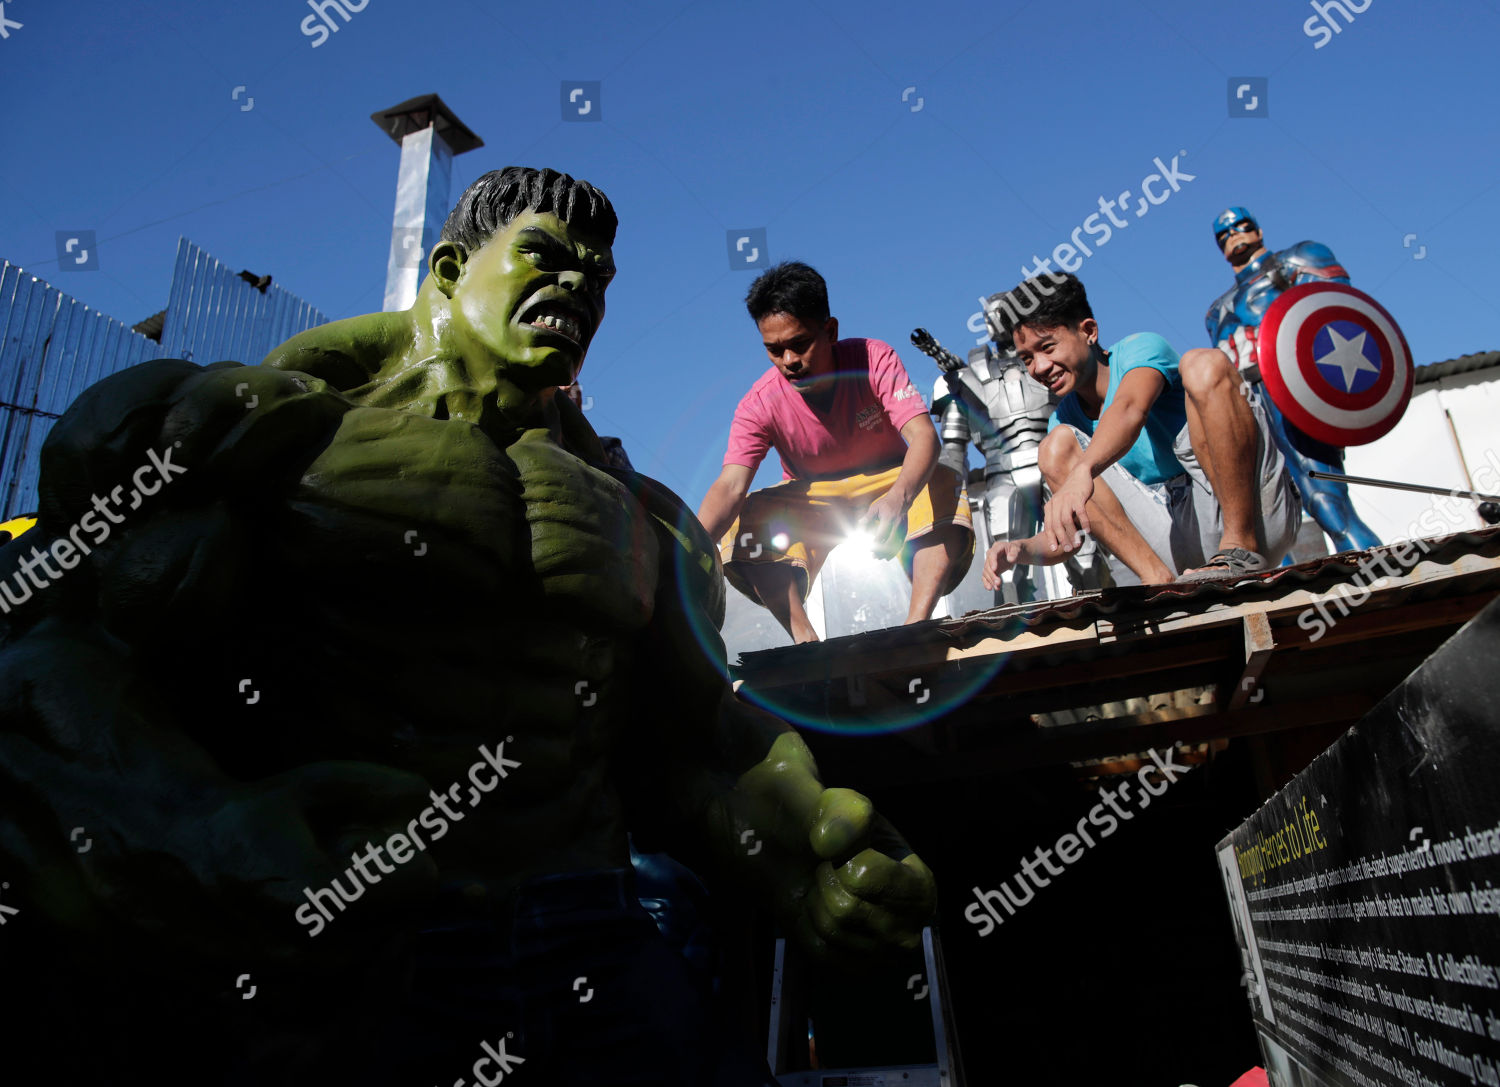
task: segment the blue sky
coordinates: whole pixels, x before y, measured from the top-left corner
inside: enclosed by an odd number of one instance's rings
[[[967,326],[979,296],[1009,287],[1109,200],[1178,157],[1179,186],[1096,248],[1080,269],[1107,341],[1137,330],[1160,331],[1180,350],[1204,344],[1203,310],[1232,280],[1211,241],[1210,219],[1228,203],[1251,207],[1275,246],[1320,239],[1403,326],[1418,363],[1499,347],[1500,300],[1485,217],[1500,202],[1499,89],[1490,75],[1500,16],[1495,0],[1373,1],[1330,33],[1308,0],[1235,4],[1180,0],[1002,3],[898,2],[490,4],[475,0],[372,0],[318,46],[300,30],[308,0],[62,5],[6,0],[1,48],[0,254],[108,314],[133,323],[165,306],[177,236],[185,235],[228,264],[267,274],[335,319],[380,309],[399,151],[367,115],[416,94],[437,91],[486,144],[454,161],[453,198],[480,173],[509,164],[552,166],[598,184],[622,218],[608,315],[581,374],[597,430],[622,436],[636,464],[696,505],[719,470],[734,404],[768,364],[741,301],[754,273],[729,267],[727,231],[764,227],[772,259],[803,258],[824,272],[843,332],[890,341],[926,393],[938,372],[907,340],[920,324],[960,354],[979,337]],[[95,230],[100,270],[61,272],[54,243],[57,230]],[[599,122],[563,122],[561,84],[600,81]],[[1265,117],[1231,116],[1231,79],[1265,78]]]

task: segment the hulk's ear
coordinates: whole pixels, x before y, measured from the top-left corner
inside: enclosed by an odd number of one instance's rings
[[[430,275],[438,289],[451,299],[468,257],[467,249],[459,242],[444,240],[434,246],[429,256],[428,263]]]

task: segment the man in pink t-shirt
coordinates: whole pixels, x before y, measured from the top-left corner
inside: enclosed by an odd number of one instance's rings
[[[865,534],[877,556],[900,557],[913,586],[907,624],[928,619],[939,596],[957,587],[972,559],[974,539],[969,511],[956,474],[937,464],[939,443],[925,403],[892,347],[878,339],[838,339],[838,320],[830,316],[825,281],[813,268],[790,261],[771,268],[753,283],[745,301],[773,365],[752,387],[736,409],[723,468],[697,514],[711,537],[719,540],[727,580],[744,594],[767,607],[797,643],[818,640],[804,609],[805,595],[829,551],[855,533]],[[766,452],[774,447],[783,463],[783,483],[751,493],[749,487]]]

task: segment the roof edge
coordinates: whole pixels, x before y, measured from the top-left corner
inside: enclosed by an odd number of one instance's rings
[[[1414,385],[1420,385],[1430,383],[1452,376],[1500,366],[1500,351],[1488,351],[1465,355],[1452,359],[1423,365],[1416,368],[1414,376]]]

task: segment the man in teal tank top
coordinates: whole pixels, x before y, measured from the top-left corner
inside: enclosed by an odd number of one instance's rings
[[[1102,369],[1107,376],[1107,388],[1101,406],[1106,412],[1113,403],[1125,374],[1138,368],[1149,368],[1161,374],[1165,384],[1150,409],[1134,443],[1117,462],[1128,473],[1145,484],[1163,483],[1183,473],[1183,467],[1172,449],[1176,436],[1187,423],[1185,399],[1179,368],[1179,357],[1164,338],[1154,333],[1136,333],[1125,337],[1103,354],[1108,361]],[[1094,434],[1096,420],[1089,417],[1077,394],[1073,392],[1062,400],[1048,426],[1049,434],[1061,424],[1069,425],[1089,436]]]
[[[1031,538],[994,544],[985,560],[986,585],[1015,564],[1056,564],[1076,550],[1087,532],[1107,550],[1117,584],[1148,584],[1242,576],[1273,568],[1295,541],[1300,511],[1296,489],[1262,411],[1244,396],[1239,376],[1225,354],[1217,349],[1192,349],[1180,358],[1163,337],[1153,333],[1132,333],[1106,350],[1081,281],[1068,274],[1028,280],[1010,293],[999,313],[1031,375],[1061,398],[1038,458],[1050,492],[1043,529]]]

